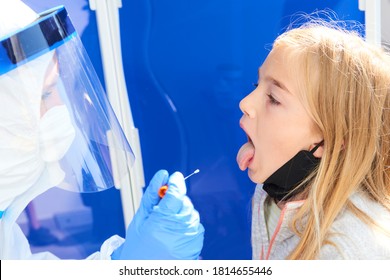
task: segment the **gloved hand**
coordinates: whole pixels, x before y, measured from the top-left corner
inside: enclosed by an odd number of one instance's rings
[[[198,259],[200,253],[203,246],[204,232],[204,228],[200,222],[199,215],[190,200],[186,195],[186,187],[182,173],[177,172],[173,174],[168,178],[168,172],[164,170],[160,170],[155,174],[145,192],[142,199],[141,204],[127,230],[125,242],[111,255],[112,259],[124,259],[145,260],[150,259],[154,260],[175,259]],[[159,188],[168,182],[168,189],[165,195],[161,200],[158,194]]]

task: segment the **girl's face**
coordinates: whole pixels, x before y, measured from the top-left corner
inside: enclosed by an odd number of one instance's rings
[[[251,180],[256,183],[262,183],[280,167],[302,150],[310,150],[323,139],[321,134],[307,112],[298,96],[298,79],[302,78],[299,72],[299,62],[288,55],[287,51],[282,48],[272,50],[260,68],[258,83],[255,89],[240,102],[240,108],[243,113],[240,123],[241,128],[245,131],[248,137],[248,143],[244,144],[237,155],[237,161],[241,170],[248,169],[248,174]],[[319,157],[318,153],[318,149],[314,155]]]

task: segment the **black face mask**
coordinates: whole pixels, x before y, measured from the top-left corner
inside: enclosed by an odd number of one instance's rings
[[[267,192],[269,196],[279,201],[288,199],[300,192],[305,188],[301,187],[297,190],[292,191],[295,187],[305,179],[318,165],[321,159],[313,156],[314,152],[324,143],[322,141],[314,147],[311,151],[307,151],[303,150],[298,153],[291,159],[281,167],[277,170],[265,181],[263,185],[263,189]]]

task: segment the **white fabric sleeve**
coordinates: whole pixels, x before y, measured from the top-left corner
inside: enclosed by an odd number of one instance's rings
[[[120,246],[122,245],[125,240],[125,239],[117,235],[114,235],[105,241],[102,245],[99,251],[92,254],[86,259],[91,260],[111,260],[111,256],[114,251]]]

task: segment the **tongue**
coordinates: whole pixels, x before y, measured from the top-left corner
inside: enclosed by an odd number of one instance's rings
[[[241,147],[237,155],[237,157],[236,159],[240,169],[243,171],[247,169],[250,161],[253,157],[255,152],[253,144],[249,142],[247,142]]]

